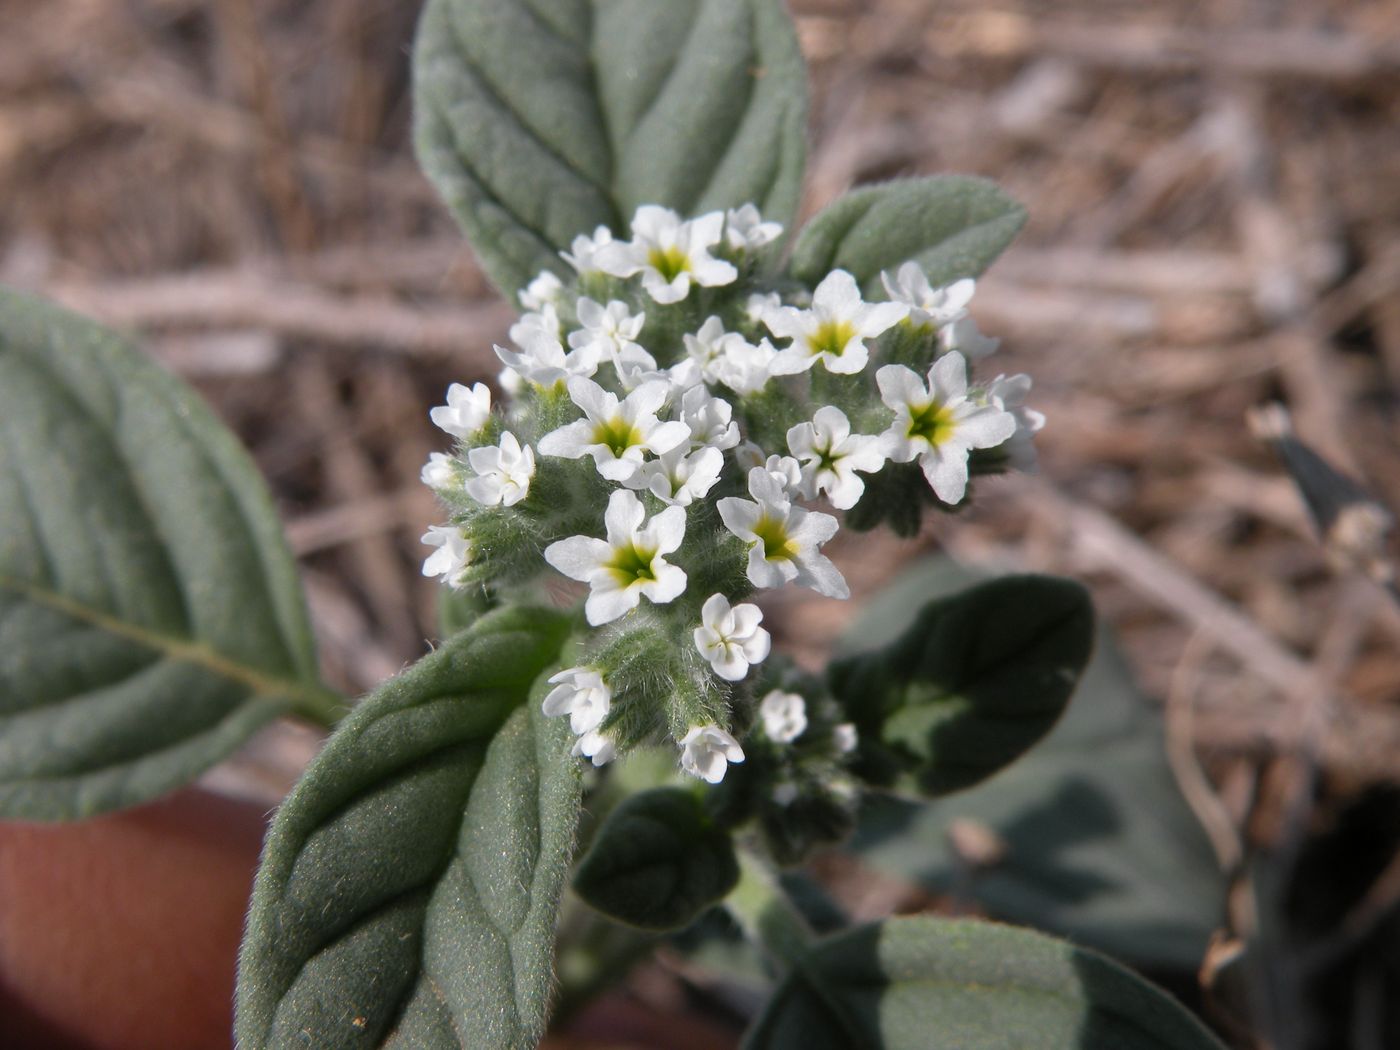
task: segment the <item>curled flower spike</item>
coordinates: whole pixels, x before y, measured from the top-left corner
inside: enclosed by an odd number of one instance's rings
[[[446,405],[433,408],[430,412],[430,420],[441,429],[455,437],[466,438],[480,430],[491,416],[491,400],[489,388],[478,382],[470,388],[456,382],[449,386]]]
[[[964,499],[968,478],[968,458],[970,450],[997,447],[1016,431],[1016,419],[997,404],[981,404],[967,397],[966,361],[958,352],[952,352],[938,359],[928,373],[927,387],[913,371],[902,365],[884,366],[875,375],[884,403],[896,412],[894,421],[880,437],[887,455],[896,462],[908,462],[916,458],[935,494],[946,503],[955,504]]]
[[[594,256],[595,265],[605,273],[624,278],[640,274],[644,290],[659,304],[678,303],[687,297],[692,281],[703,286],[719,286],[732,283],[739,274],[732,264],[712,258],[709,251],[720,242],[724,223],[723,212],[712,212],[685,223],[673,210],[653,205],[639,206],[632,223],[633,242],[611,242],[598,248]]]
[[[779,307],[764,313],[764,322],[776,338],[789,338],[793,341],[777,353],[769,367],[773,375],[796,374],[807,370],[820,360],[831,373],[854,374],[863,370],[869,359],[869,350],[864,341],[879,335],[907,316],[908,306],[901,303],[864,303],[854,277],[845,271],[837,269],[823,279],[814,292],[811,310],[801,310],[791,307]]]
[[[636,607],[643,596],[658,604],[669,603],[683,592],[687,581],[686,572],[666,561],[663,556],[678,549],[685,535],[685,510],[673,506],[655,515],[647,526],[642,526],[646,510],[632,491],[619,490],[612,492],[605,516],[606,540],[577,535],[551,544],[544,551],[545,560],[567,577],[590,584],[590,594],[585,603],[585,616],[590,625],[597,626],[614,621]]]
[[[766,736],[776,743],[787,744],[796,740],[808,727],[805,701],[799,694],[778,690],[774,690],[765,695],[759,706],[759,713]]]
[[[749,486],[753,501],[732,497],[719,500],[718,507],[723,522],[730,531],[750,544],[747,566],[747,578],[758,587],[778,587],[790,580],[808,586],[829,597],[849,598],[849,589],[839,569],[817,549],[837,532],[838,523],[832,516],[794,506],[775,476],[762,467],[749,471]]]
[[[527,496],[535,468],[534,454],[528,445],[522,447],[512,433],[506,431],[501,437],[499,445],[474,448],[468,451],[467,458],[477,476],[466,480],[465,488],[469,496],[483,505],[513,506]]]
[[[827,493],[833,506],[839,509],[853,508],[864,492],[865,484],[855,471],[877,472],[887,459],[880,448],[880,439],[874,436],[851,434],[847,417],[838,407],[825,406],[817,410],[812,422],[800,424],[788,430],[787,439],[790,450],[803,464],[804,495],[811,499],[819,492]]]
[[[458,526],[431,526],[421,538],[421,543],[438,548],[424,562],[421,573],[426,577],[441,576],[450,587],[459,588],[463,586],[462,576],[471,563],[471,544]]]
[[[599,672],[588,667],[571,667],[553,675],[547,680],[556,687],[545,696],[542,705],[542,712],[549,717],[569,716],[571,731],[580,736],[598,728],[610,711],[612,694]]]
[[[732,608],[724,594],[715,593],[702,606],[702,625],[693,631],[696,647],[720,678],[733,682],[743,680],[752,665],[762,662],[769,655],[772,637],[760,625],[763,613],[755,604],[743,603]]]
[[[691,727],[682,740],[681,766],[684,771],[711,784],[722,782],[729,764],[743,762],[745,757],[742,748],[733,736],[714,725]]]
[[[588,379],[574,377],[567,382],[570,397],[586,416],[546,435],[537,443],[541,454],[573,459],[591,455],[600,474],[611,481],[624,481],[632,477],[648,452],[660,455],[678,446],[689,437],[689,428],[680,421],[660,422],[656,415],[671,393],[667,383],[659,381],[643,383],[619,402],[617,396]]]

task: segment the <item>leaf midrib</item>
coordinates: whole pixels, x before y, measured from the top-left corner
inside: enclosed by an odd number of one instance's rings
[[[164,634],[123,620],[59,593],[0,573],[0,589],[9,590],[29,600],[155,651],[172,660],[190,663],[244,686],[258,696],[284,696],[293,710],[318,722],[323,721],[326,710],[343,706],[343,699],[331,690],[294,679],[286,679],[262,671],[224,655],[206,644]]]

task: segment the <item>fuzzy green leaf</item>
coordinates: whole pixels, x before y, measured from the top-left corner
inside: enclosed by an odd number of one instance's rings
[[[46,820],[76,818],[148,800],[191,780],[225,756],[268,720],[293,708],[327,713],[337,702],[318,682],[314,650],[295,568],[264,484],[242,448],[195,394],[115,333],[41,301],[0,289],[0,817]]]
[[[753,201],[767,217],[788,224],[796,208],[805,158],[805,70],[788,15],[776,0],[428,0],[415,44],[415,139],[420,162],[473,242],[486,272],[510,296],[542,269],[564,270],[557,252],[600,224],[622,234],[638,204],[657,203],[690,215]]]
[[[280,809],[266,842],[240,961],[237,1036],[245,1050],[291,1046],[462,1048],[501,1050],[534,1047],[544,1028],[551,978],[554,923],[578,815],[580,780],[567,723],[543,718],[536,698],[525,702],[532,683],[556,658],[568,628],[567,619],[548,611],[516,607],[487,614],[364,701],[340,726]]]
[[[1174,999],[1108,958],[1031,931],[981,922],[914,917],[893,919],[828,937],[816,945],[808,962],[813,972],[797,968],[780,987],[744,1043],[746,1050],[1100,1050],[1221,1050],[1221,1044]]]
[[[740,873],[729,833],[713,824],[700,800],[692,791],[680,788],[659,788],[635,795],[616,807],[600,828],[592,846],[575,875],[574,888],[584,901],[615,920],[657,932],[685,927],[734,888]]]
[[[937,175],[893,181],[859,188],[838,199],[812,219],[800,232],[791,257],[790,273],[812,286],[837,267],[853,274],[869,297],[886,298],[879,274],[911,259],[918,262],[934,286],[981,274],[1009,244],[1025,222],[1026,210],[990,181],[972,176]]]
[[[959,790],[983,780],[1017,758],[1048,732],[1063,711],[1088,660],[1093,640],[1093,612],[1086,590],[1074,582],[1051,576],[1005,576],[925,606],[902,636],[886,648],[833,663],[828,671],[832,687],[861,733],[863,765],[860,772],[879,785],[895,784],[933,796]]]

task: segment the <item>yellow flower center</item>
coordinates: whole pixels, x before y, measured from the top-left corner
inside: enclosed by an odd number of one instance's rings
[[[648,263],[661,274],[667,282],[674,280],[678,275],[690,269],[690,261],[687,255],[674,245],[665,248],[653,247],[648,254]]]
[[[906,432],[910,438],[921,438],[936,447],[950,438],[955,428],[955,424],[952,410],[936,401],[920,407],[910,406],[910,421]]]
[[[625,587],[642,582],[654,581],[656,576],[653,570],[653,562],[657,553],[655,549],[641,549],[631,543],[615,550],[612,559],[606,566],[621,586]]]
[[[752,529],[763,544],[765,558],[770,561],[778,559],[791,560],[795,558],[798,552],[796,545],[788,535],[785,520],[773,517],[765,513]]]
[[[810,352],[814,356],[825,353],[838,357],[842,355],[847,345],[856,335],[853,325],[846,321],[822,321],[809,339],[808,343]]]
[[[612,452],[614,456],[621,457],[627,449],[643,444],[644,437],[639,429],[632,423],[620,417],[614,417],[596,425],[593,434],[593,443],[606,445]]]

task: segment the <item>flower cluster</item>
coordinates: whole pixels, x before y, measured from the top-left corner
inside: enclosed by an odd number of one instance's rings
[[[544,271],[519,295],[526,312],[511,329],[511,347],[496,346],[507,403],[493,408],[488,387],[453,385],[431,417],[457,441],[453,454],[434,453],[422,474],[452,511],[450,524],[432,527],[423,540],[436,548],[422,569],[453,587],[499,592],[550,571],[585,588],[580,663],[551,677],[544,713],[570,719],[578,754],[600,766],[632,746],[670,738],[684,771],[713,784],[746,758],[741,736],[763,749],[793,747],[838,765],[856,748],[852,727],[825,720],[820,734],[810,736],[808,703],[799,693],[777,688],[755,696],[756,672],[771,648],[754,592],[794,583],[838,599],[848,596],[846,580],[822,549],[839,531],[838,510],[858,527],[910,518],[896,507],[964,501],[972,475],[1035,467],[1032,437],[1045,420],[1025,404],[1031,380],[1022,374],[974,382],[968,366],[996,349],[967,313],[973,280],[934,287],[916,262],[907,262],[873,288],[836,269],[810,290],[779,274],[780,227],[749,206],[686,220],[664,207],[638,208],[627,241],[603,227],[575,239],[558,272]]]

